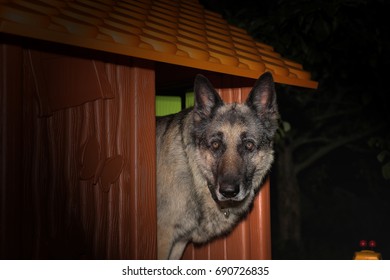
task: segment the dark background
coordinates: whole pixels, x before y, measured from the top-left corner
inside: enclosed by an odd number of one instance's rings
[[[202,4],[208,9],[222,14],[229,23],[243,28],[258,41],[271,45],[284,57],[302,64],[304,69],[312,73],[312,79],[320,82],[317,91],[288,86],[277,85],[279,109],[281,114],[280,128],[275,142],[276,158],[272,173],[272,248],[273,259],[352,259],[355,252],[360,250],[359,240],[375,240],[377,244],[375,250],[381,253],[384,259],[390,259],[390,163],[389,100],[390,35],[389,8],[386,1],[352,0],[321,1],[317,0],[235,1],[201,0]]]

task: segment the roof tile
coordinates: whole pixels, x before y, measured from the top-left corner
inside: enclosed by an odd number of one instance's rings
[[[123,0],[119,1],[105,0],[92,1],[88,0],[3,0],[0,4],[0,32],[8,33],[115,53],[163,62],[251,78],[256,78],[265,71],[272,72],[277,82],[312,88],[317,88],[317,82],[311,80],[310,72],[304,71],[300,64],[284,58],[273,50],[273,47],[256,41],[244,30],[230,25],[218,14],[205,10],[197,0]]]

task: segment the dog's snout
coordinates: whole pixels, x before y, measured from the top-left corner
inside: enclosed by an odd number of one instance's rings
[[[239,193],[240,189],[239,184],[222,184],[220,187],[219,192],[226,198],[233,198]]]

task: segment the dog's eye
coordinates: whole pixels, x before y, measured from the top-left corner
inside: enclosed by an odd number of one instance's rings
[[[211,148],[214,150],[218,150],[220,148],[221,144],[221,142],[219,141],[212,141],[211,144]]]
[[[249,141],[248,141],[246,142],[245,143],[245,149],[249,151],[253,151],[255,147],[255,144],[253,142]]]

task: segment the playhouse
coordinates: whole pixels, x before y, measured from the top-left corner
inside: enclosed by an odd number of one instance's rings
[[[0,105],[1,109],[0,130],[0,258],[8,259],[155,259],[157,255],[156,230],[155,153],[155,95],[180,95],[191,89],[195,74],[201,73],[208,77],[226,102],[240,102],[245,99],[256,78],[266,71],[271,72],[278,83],[316,89],[317,85],[299,63],[285,59],[270,46],[255,41],[243,30],[229,25],[220,15],[206,10],[195,0],[5,0],[0,2]],[[263,186],[250,214],[230,235],[200,247],[189,244],[183,258],[192,259],[271,259],[269,179]]]

